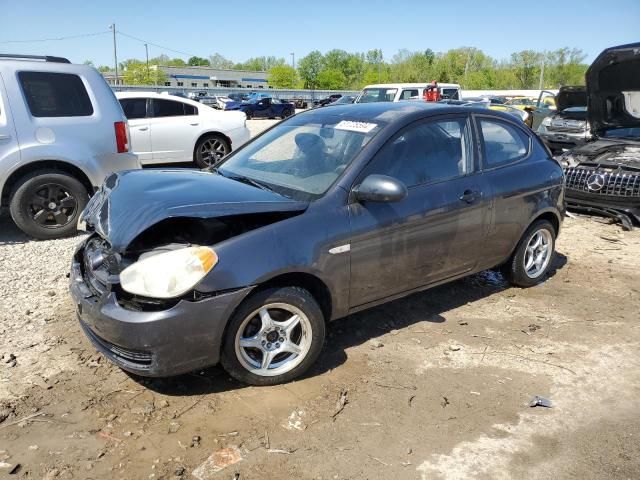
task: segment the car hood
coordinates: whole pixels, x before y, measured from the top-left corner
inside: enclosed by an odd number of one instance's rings
[[[558,112],[568,108],[577,107],[583,107],[587,106],[587,96],[586,87],[582,86],[568,86],[564,87],[561,87],[555,98],[556,105]]]
[[[588,96],[588,117],[593,132],[600,136],[605,130],[620,128],[630,128],[640,126],[640,43],[635,43],[608,48],[599,55],[586,72],[586,85]]]
[[[236,181],[211,172],[180,169],[135,170],[116,173],[109,176],[82,213],[80,221],[85,223],[88,230],[94,230],[110,243],[112,250],[122,252],[139,235],[150,227],[165,219],[175,217],[216,218],[234,215],[304,211],[309,203],[291,200],[278,194]]]
[[[592,164],[613,168],[619,167],[630,168],[640,171],[640,143],[638,142],[615,139],[599,139],[597,140],[575,148],[565,153],[561,158],[566,166],[576,166],[580,164]]]

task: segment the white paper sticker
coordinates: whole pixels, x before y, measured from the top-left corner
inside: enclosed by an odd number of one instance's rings
[[[368,133],[378,126],[377,124],[364,122],[351,121],[343,120],[337,124],[334,128],[338,130],[344,130],[364,133]]]

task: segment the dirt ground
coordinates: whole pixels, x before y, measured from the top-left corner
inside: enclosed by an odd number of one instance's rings
[[[570,218],[565,221],[552,276],[542,285],[529,289],[508,288],[499,274],[486,272],[331,323],[327,343],[318,365],[300,381],[276,387],[247,387],[229,379],[219,367],[172,379],[148,380],[130,377],[98,355],[79,329],[65,279],[73,247],[82,237],[53,242],[29,242],[4,215],[0,220],[0,469],[0,478],[45,479],[295,479],[636,479],[640,475],[640,230],[625,233],[617,226],[586,218]],[[217,462],[241,460],[221,470],[199,466],[218,450]],[[551,400],[552,408],[527,406],[535,394]]]

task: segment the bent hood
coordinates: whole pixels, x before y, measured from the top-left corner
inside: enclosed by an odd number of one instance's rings
[[[620,128],[631,128],[640,126],[640,43],[636,43],[608,48],[599,55],[586,72],[586,85],[588,96],[588,117],[593,132],[600,136],[605,130]]]
[[[561,87],[555,98],[556,105],[558,112],[568,108],[579,107],[587,107],[587,98],[586,87],[582,86],[567,86],[565,87]]]
[[[116,173],[109,176],[81,214],[80,220],[110,243],[112,250],[123,252],[135,238],[150,227],[163,220],[174,217],[217,218],[231,215],[302,211],[308,207],[308,203],[291,200],[278,194],[232,180],[211,172],[179,169],[160,170],[135,170]]]

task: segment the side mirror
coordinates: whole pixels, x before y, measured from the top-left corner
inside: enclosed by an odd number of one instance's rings
[[[372,174],[364,179],[360,185],[356,186],[353,190],[355,199],[361,202],[369,201],[370,202],[397,202],[403,200],[408,194],[406,186],[400,181],[392,177],[384,175]]]

